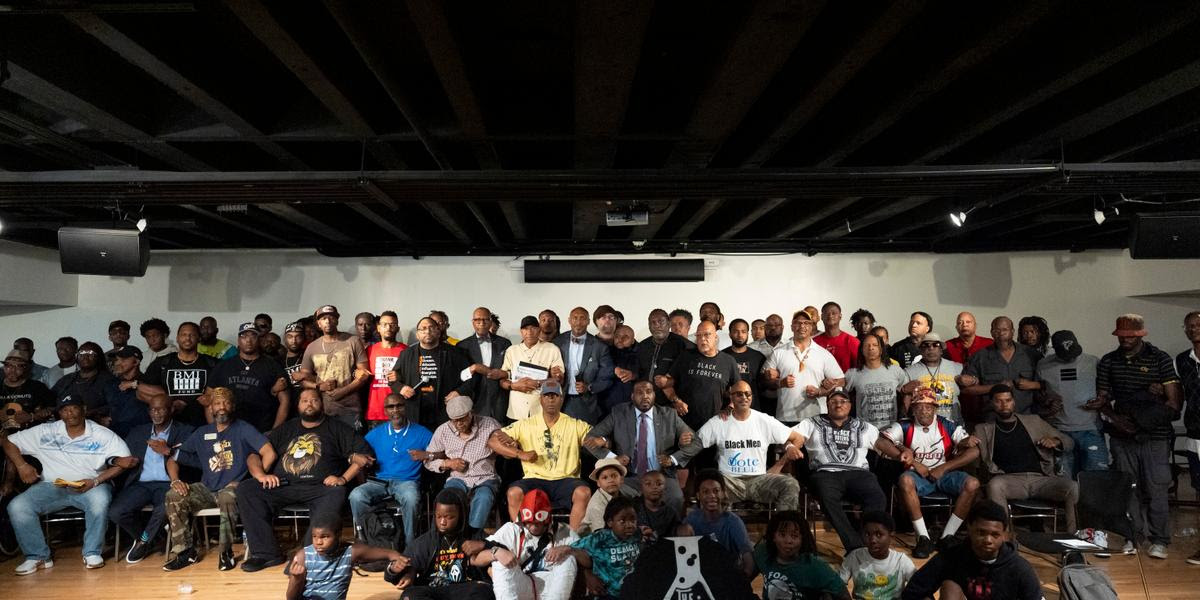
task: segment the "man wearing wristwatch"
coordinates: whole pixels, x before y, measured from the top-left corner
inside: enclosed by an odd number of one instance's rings
[[[99,421],[111,429],[124,439],[135,428],[151,422],[148,410],[148,403],[138,398],[137,391],[142,374],[140,366],[143,355],[139,348],[127,345],[112,353],[115,379],[109,381],[104,390],[103,396],[108,408],[108,415]]]
[[[356,532],[361,534],[362,520],[374,504],[381,503],[390,497],[398,502],[403,522],[406,545],[411,545],[415,539],[415,520],[420,501],[420,482],[422,462],[412,456],[413,451],[424,451],[433,436],[427,428],[408,419],[406,415],[406,399],[398,393],[390,393],[384,400],[384,410],[390,420],[373,428],[366,435],[365,439],[374,451],[378,468],[373,475],[351,492],[348,499]]]
[[[32,485],[9,503],[8,511],[17,540],[26,558],[16,569],[16,575],[28,575],[53,566],[50,550],[43,535],[40,516],[69,507],[77,508],[85,513],[85,529],[82,554],[87,569],[101,568],[105,564],[101,554],[108,521],[107,514],[112,495],[111,487],[106,482],[120,474],[125,466],[130,465],[128,447],[122,439],[110,430],[85,418],[82,398],[66,395],[56,403],[60,419],[11,434],[3,442],[4,452],[23,482]],[[42,464],[42,474],[25,460],[25,455],[36,459]],[[127,459],[110,466],[109,459],[113,457]]]
[[[495,469],[495,452],[487,445],[491,434],[499,428],[498,422],[490,417],[478,415],[473,412],[473,399],[459,395],[446,402],[446,409],[449,420],[435,430],[425,452],[410,452],[414,459],[425,461],[425,467],[432,471],[449,474],[445,484],[447,488],[455,487],[467,494],[470,499],[468,523],[471,527],[482,529],[491,511],[500,481]]]

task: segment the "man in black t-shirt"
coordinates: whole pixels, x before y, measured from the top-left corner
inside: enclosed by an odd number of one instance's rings
[[[733,357],[717,350],[716,328],[713,323],[704,320],[696,330],[697,350],[687,352],[675,361],[663,387],[664,392],[687,424],[697,431],[727,403],[727,391],[732,384],[740,380],[739,368]]]
[[[370,448],[362,437],[344,422],[326,417],[320,393],[313,388],[301,392],[298,409],[300,416],[284,423],[269,433],[268,440],[278,456],[273,465],[262,465],[268,474],[241,482],[237,490],[237,504],[252,555],[242,565],[243,571],[252,572],[283,563],[284,558],[274,537],[272,522],[276,512],[283,507],[298,504],[308,506],[313,523],[324,518],[338,518],[346,501],[346,483],[357,475],[361,467],[373,460]],[[249,465],[262,460],[257,453],[246,458]],[[304,546],[309,543],[307,534]]]
[[[732,321],[729,325],[730,346],[721,351],[732,356],[738,365],[741,380],[749,384],[754,395],[751,408],[755,410],[761,410],[760,391],[758,376],[761,371],[766,358],[761,352],[749,347],[749,324],[743,319],[738,318]]]
[[[303,322],[297,321],[289,324],[285,327],[283,343],[285,351],[283,365],[288,385],[290,413],[295,410],[299,395],[302,388],[302,380],[298,374],[301,368],[307,340]]]
[[[214,387],[227,387],[233,390],[241,418],[263,432],[273,429],[285,421],[288,414],[288,386],[283,368],[277,361],[259,354],[258,332],[251,323],[243,323],[239,328],[237,355],[219,362],[210,374],[206,394]]]
[[[668,314],[664,309],[656,308],[648,315],[648,325],[651,335],[637,344],[635,348],[638,361],[638,369],[635,379],[646,379],[654,384],[657,404],[669,405],[670,403],[664,391],[665,377],[669,373],[676,359],[686,351],[688,340],[671,332]]]
[[[85,417],[94,420],[108,415],[108,409],[104,395],[105,388],[114,380],[114,376],[103,366],[103,351],[97,343],[88,341],[81,345],[76,354],[77,371],[61,378],[52,389],[57,399],[61,400],[67,396],[83,400],[85,408]]]
[[[195,427],[200,427],[207,423],[204,406],[201,401],[201,396],[209,385],[209,378],[218,361],[213,357],[199,353],[197,349],[200,337],[198,323],[184,322],[178,326],[176,339],[177,351],[159,357],[150,363],[140,381],[137,391],[138,399],[148,403],[150,398],[162,394],[170,399],[175,419]]]
[[[0,388],[0,407],[4,429],[11,430],[23,429],[33,423],[48,419],[53,413],[53,409],[56,403],[54,396],[44,383],[31,379],[31,362],[29,353],[15,348],[7,356],[4,361],[4,378]]]

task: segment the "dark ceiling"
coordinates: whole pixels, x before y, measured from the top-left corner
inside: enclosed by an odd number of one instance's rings
[[[248,0],[142,3],[70,2],[11,2],[0,13],[0,214],[5,239],[53,247],[60,225],[128,226],[144,215],[152,248],[311,247],[339,255],[738,251],[979,251],[1124,247],[1132,214],[1185,209],[1200,192],[1200,74],[1200,2],[800,2],[590,1],[500,2]],[[606,227],[605,212],[648,211],[649,225]],[[947,218],[960,210],[969,216],[961,228]]]

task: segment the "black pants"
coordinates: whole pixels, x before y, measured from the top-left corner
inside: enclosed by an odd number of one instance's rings
[[[494,598],[491,586],[478,582],[464,582],[437,587],[421,586],[415,586],[405,591],[401,596],[401,600],[490,600]]]
[[[164,499],[170,484],[165,481],[139,482],[128,484],[111,502],[109,509],[109,519],[135,540],[139,538],[144,531],[152,540],[162,532],[166,521]],[[153,505],[153,510],[144,525],[141,517],[142,509],[148,504]]]
[[[874,474],[864,470],[850,470],[836,471],[820,470],[811,475],[810,482],[820,500],[824,512],[834,527],[847,553],[864,545],[860,534],[850,522],[842,506],[844,500],[858,504],[866,511],[884,511],[886,506],[886,499]]]
[[[267,490],[256,480],[248,479],[238,483],[236,494],[239,514],[243,524],[252,557],[263,559],[279,559],[283,558],[274,535],[273,520],[277,511],[291,505],[305,505],[310,511],[310,523],[326,516],[339,517],[346,502],[347,492],[345,486],[326,486],[319,482],[311,484],[294,484]],[[302,545],[308,545],[310,534],[306,532]]]

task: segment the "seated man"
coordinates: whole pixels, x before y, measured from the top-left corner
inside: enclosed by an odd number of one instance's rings
[[[88,569],[102,568],[105,563],[101,553],[107,527],[107,514],[112,495],[111,486],[105,483],[123,471],[122,465],[109,466],[109,458],[129,458],[129,450],[125,443],[112,431],[84,418],[83,397],[67,395],[58,401],[57,410],[61,420],[43,424],[9,435],[3,442],[5,455],[24,483],[31,487],[11,500],[7,509],[19,545],[26,558],[16,569],[16,575],[31,575],[39,569],[53,567],[50,550],[45,541],[39,517],[71,506],[85,513],[85,529],[82,552],[85,565]],[[22,455],[36,458],[42,465],[41,475]]]
[[[373,428],[365,437],[375,453],[378,470],[349,494],[349,502],[355,529],[361,536],[362,518],[373,506],[391,496],[399,504],[404,530],[406,545],[412,544],[415,538],[415,518],[420,502],[420,492],[421,462],[410,455],[415,452],[423,452],[432,438],[432,433],[420,424],[409,421],[406,417],[406,399],[399,394],[391,393],[384,400],[384,410],[390,420]]]
[[[800,435],[799,444],[804,445],[809,457],[809,467],[814,470],[809,479],[811,486],[818,496],[825,513],[837,532],[846,552],[864,546],[859,530],[851,524],[842,507],[844,499],[861,505],[864,512],[886,510],[886,498],[875,475],[868,470],[867,451],[894,445],[885,440],[881,441],[876,427],[849,414],[851,405],[850,399],[840,388],[827,395],[828,412],[805,419],[791,429]]]
[[[881,453],[891,458],[897,458],[909,468],[900,477],[898,486],[918,537],[916,547],[912,553],[914,558],[926,558],[933,552],[933,545],[921,512],[920,498],[935,492],[941,492],[956,499],[952,513],[942,533],[941,540],[952,539],[972,505],[979,487],[978,480],[959,469],[969,465],[979,456],[978,448],[960,448],[955,452],[957,444],[968,437],[964,428],[938,413],[939,401],[936,393],[928,387],[916,388],[911,406],[913,420],[892,424],[881,433],[896,446],[892,449],[882,446]]]
[[[515,422],[497,431],[489,440],[489,445],[500,457],[520,459],[525,477],[513,483],[507,491],[510,520],[515,521],[525,493],[533,489],[541,489],[549,496],[555,508],[571,507],[569,525],[572,532],[578,532],[591,494],[589,486],[580,479],[580,447],[591,426],[585,422],[561,413],[562,399],[561,387],[555,379],[549,379],[542,383],[540,396],[541,412]]]
[[[272,522],[277,511],[283,507],[298,504],[308,507],[312,520],[339,515],[346,498],[346,485],[367,462],[362,455],[370,455],[370,448],[351,426],[340,420],[326,418],[320,393],[313,388],[301,391],[298,404],[299,417],[288,421],[268,433],[268,440],[280,457],[273,465],[257,454],[249,455],[248,465],[255,478],[238,484],[237,503],[252,555],[242,564],[242,571],[252,572],[280,564],[285,560],[274,537]],[[257,475],[259,468],[271,474]]]
[[[231,570],[234,565],[232,550],[238,513],[236,499],[236,488],[249,472],[257,479],[265,477],[261,465],[274,463],[276,454],[264,435],[251,424],[235,417],[237,405],[234,391],[225,387],[217,387],[210,391],[210,410],[214,421],[195,430],[186,440],[175,455],[167,460],[166,469],[170,479],[170,488],[165,497],[166,515],[170,526],[170,548],[163,569],[169,571],[181,569],[197,561],[197,554],[192,545],[192,517],[197,511],[210,508],[219,508],[218,570]],[[201,482],[187,484],[179,479],[179,464],[195,467],[201,471]],[[254,453],[259,456],[252,469],[247,460]]]
[[[800,434],[784,425],[773,417],[751,409],[752,393],[750,385],[744,381],[736,381],[731,388],[732,414],[712,416],[698,431],[699,445],[706,448],[716,446],[719,471],[723,475],[728,498],[733,502],[749,500],[764,503],[774,503],[779,510],[797,510],[799,506],[799,482],[789,474],[767,473],[767,450],[769,444],[786,444],[785,453],[788,459],[795,460],[801,457],[800,447],[802,443]]]
[[[974,506],[968,515],[967,522],[970,551],[940,553],[916,572],[903,591],[902,600],[931,600],[936,593],[941,600],[980,599],[1042,600],[1041,584],[1033,568],[1018,552],[1014,543],[1008,540],[1007,517],[1004,507],[988,500]]]
[[[973,434],[961,443],[968,448],[978,447],[983,466],[991,476],[986,486],[987,498],[1004,507],[1008,507],[1008,500],[1034,498],[1065,503],[1066,531],[1073,533],[1076,529],[1075,505],[1078,499],[1078,485],[1074,480],[1054,474],[1054,452],[1064,450],[1072,450],[1074,443],[1072,438],[1055,429],[1037,415],[1016,414],[1015,402],[1012,388],[1002,383],[991,387],[991,407],[996,417],[995,423],[980,423]]]
[[[425,460],[426,469],[436,472],[450,473],[444,487],[460,489],[470,497],[469,526],[478,529],[484,528],[492,508],[499,484],[495,463],[495,454],[488,444],[490,437],[500,426],[494,418],[474,414],[472,398],[457,395],[446,403],[446,411],[450,420],[437,427],[425,452],[414,455],[418,460]]]
[[[194,431],[190,425],[172,419],[170,399],[164,395],[157,395],[150,400],[149,409],[151,423],[133,428],[125,440],[134,462],[133,471],[129,476],[124,487],[112,502],[109,511],[109,516],[113,523],[124,530],[135,541],[126,556],[126,562],[137,563],[149,554],[153,541],[161,532],[166,521],[164,500],[172,479],[167,472],[166,462],[173,452]],[[141,511],[146,504],[154,507],[143,527]]]

